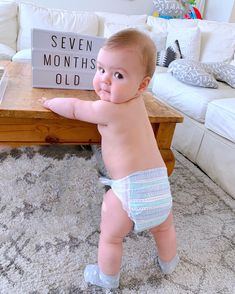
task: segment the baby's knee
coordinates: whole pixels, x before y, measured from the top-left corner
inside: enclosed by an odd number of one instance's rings
[[[100,236],[100,240],[101,240],[106,243],[111,244],[118,244],[122,243],[124,238],[121,236],[110,234],[104,230],[102,231],[101,229]]]

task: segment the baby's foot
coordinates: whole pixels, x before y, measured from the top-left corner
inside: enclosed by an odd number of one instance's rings
[[[92,265],[87,265],[84,272],[84,278],[87,283],[89,282],[89,283],[105,288],[109,289],[118,288],[119,286],[119,274],[115,275],[107,275],[101,272],[97,264],[90,264]]]
[[[160,266],[161,270],[164,274],[170,274],[174,271],[177,266],[179,262],[179,257],[177,254],[171,261],[165,262],[167,261],[162,261],[159,256],[158,258],[157,258],[159,266]]]

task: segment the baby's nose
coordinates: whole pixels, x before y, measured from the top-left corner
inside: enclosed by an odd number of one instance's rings
[[[111,84],[111,80],[109,74],[103,74],[102,79],[103,82],[109,85]]]

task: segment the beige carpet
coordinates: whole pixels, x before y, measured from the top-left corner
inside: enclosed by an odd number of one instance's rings
[[[96,161],[90,150],[79,147],[49,147],[0,150],[0,294],[65,294],[98,293],[201,294],[212,293],[235,294],[235,207],[234,200],[217,186],[206,176],[180,154],[176,153],[176,165],[174,173],[170,178],[174,202],[174,211],[178,237],[179,254],[182,261],[173,275],[165,277],[155,264],[155,254],[153,241],[147,232],[136,235],[132,232],[126,239],[124,245],[125,252],[119,289],[114,291],[106,291],[94,286],[87,286],[83,279],[83,271],[86,264],[95,262],[99,230],[100,206],[104,189],[99,182]]]

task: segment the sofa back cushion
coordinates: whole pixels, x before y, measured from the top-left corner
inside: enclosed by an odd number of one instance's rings
[[[148,27],[149,25],[151,29],[150,29],[152,36],[151,36],[157,48],[158,53],[159,52],[166,49],[167,32],[167,28],[168,20],[167,20],[163,18],[148,16],[147,21]]]
[[[146,25],[147,17],[147,15],[129,15],[116,13],[102,12],[96,12],[96,13],[99,18],[99,28],[98,35],[100,36],[104,36],[104,31],[107,26],[107,24],[118,25],[122,26],[124,25],[128,27]]]
[[[11,47],[6,49],[11,49],[15,50],[16,49],[17,31],[17,5],[15,2],[7,1],[0,1],[0,44],[4,45],[4,48],[9,47]]]
[[[202,20],[198,20],[198,27],[200,27],[202,40],[201,41],[201,45],[200,62],[224,62],[232,60],[235,49],[235,23],[227,23],[212,21]]]
[[[98,34],[98,27],[99,21],[98,16],[94,13],[90,12],[74,11],[61,10],[57,9],[52,9],[40,7],[33,4],[25,3],[19,3],[19,32],[17,44],[17,51],[21,50],[26,49],[31,47],[31,29],[34,28],[48,29],[62,31],[73,32],[95,36]]]
[[[125,24],[109,23],[105,23],[104,26],[104,36],[105,38],[109,38],[112,35],[122,30],[131,28],[142,31],[142,32],[147,33],[149,32],[149,26],[148,28],[147,24],[139,24],[141,25],[135,24],[129,25]]]

